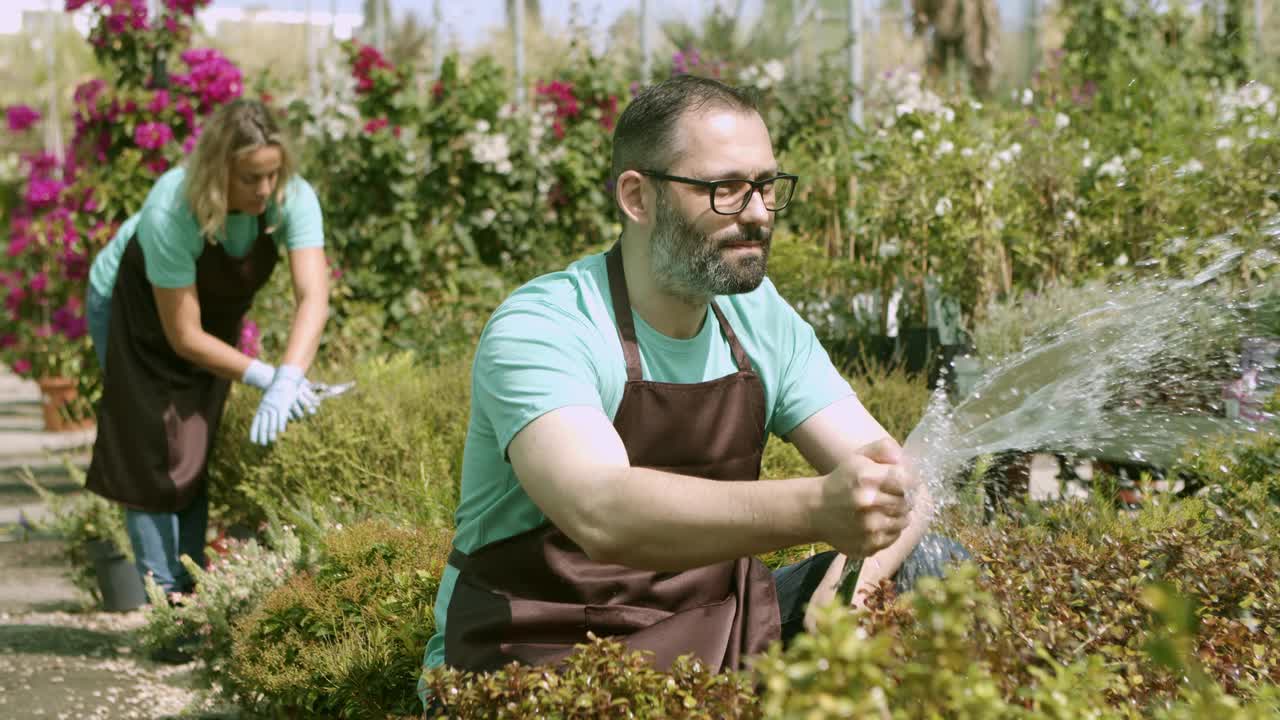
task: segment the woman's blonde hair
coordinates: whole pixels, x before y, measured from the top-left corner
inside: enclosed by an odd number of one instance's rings
[[[278,208],[283,204],[286,187],[295,172],[294,156],[269,109],[259,100],[237,99],[219,108],[205,124],[194,151],[187,161],[186,194],[202,236],[215,243],[228,215],[228,194],[231,169],[235,160],[245,154],[267,146],[278,147],[283,158],[273,198]]]

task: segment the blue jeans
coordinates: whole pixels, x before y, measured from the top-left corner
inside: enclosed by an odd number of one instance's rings
[[[779,568],[773,572],[780,612],[784,645],[789,645],[794,637],[804,630],[803,622],[809,601],[837,554],[835,551],[826,551],[796,563]],[[958,542],[939,535],[926,535],[908,556],[893,577],[896,591],[903,593],[912,590],[921,577],[943,577],[948,565],[970,559],[970,555]]]
[[[138,570],[144,577],[149,574],[165,592],[189,592],[194,589],[194,580],[178,559],[184,553],[203,567],[205,542],[208,522],[208,496],[202,493],[186,508],[178,512],[151,512],[129,509],[125,509],[125,522]],[[109,334],[111,298],[103,296],[90,286],[86,300],[86,312],[88,328],[100,366],[105,373],[107,345]]]

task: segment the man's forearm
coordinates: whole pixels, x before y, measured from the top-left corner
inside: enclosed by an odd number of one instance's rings
[[[609,481],[610,489],[595,507],[594,520],[600,542],[593,559],[649,570],[677,571],[817,540],[814,517],[821,506],[823,477],[760,481],[716,481],[642,468],[627,468]]]
[[[933,509],[930,497],[925,486],[921,485],[911,513],[911,522],[893,544],[864,559],[860,569],[852,601],[854,607],[861,607],[867,596],[882,580],[893,576],[924,537],[933,518]]]

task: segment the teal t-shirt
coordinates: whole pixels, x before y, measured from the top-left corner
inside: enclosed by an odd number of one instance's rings
[[[141,209],[123,223],[113,238],[96,257],[90,271],[90,286],[102,297],[111,297],[120,262],[130,238],[136,234],[144,253],[147,277],[153,286],[165,288],[187,287],[195,283],[197,261],[204,249],[204,240],[185,194],[185,168],[177,167],[163,174],[152,187]],[[286,186],[283,204],[270,203],[266,215],[268,223],[276,227],[276,241],[291,250],[323,246],[323,222],[319,202],[312,187],[302,177],[294,176]],[[229,214],[219,241],[232,257],[244,257],[258,236],[258,218],[251,215]]]
[[[455,515],[455,546],[464,553],[542,525],[545,517],[521,487],[504,453],[514,436],[531,421],[552,410],[577,404],[599,408],[612,420],[620,404],[626,379],[625,361],[615,323],[603,253],[579,260],[565,270],[540,277],[517,290],[494,312],[480,338],[472,370],[471,413],[464,450],[460,502]],[[754,292],[715,298],[761,379],[766,397],[766,431],[784,437],[809,416],[854,392],[830,361],[810,325],[796,313],[767,278]],[[698,383],[736,373],[731,349],[709,307],[700,332],[691,339],[676,339],[660,334],[633,312],[645,380],[675,383]],[[429,668],[444,664],[444,628],[457,570],[446,565],[435,604],[437,631],[429,642],[423,663]]]

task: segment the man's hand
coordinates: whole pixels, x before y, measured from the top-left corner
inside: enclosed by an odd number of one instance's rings
[[[823,488],[824,501],[822,510],[816,521],[822,538],[846,556],[864,558],[893,544],[909,523],[910,504],[906,495],[916,482],[901,463],[901,450],[893,440],[887,438],[860,449],[825,476]]]

